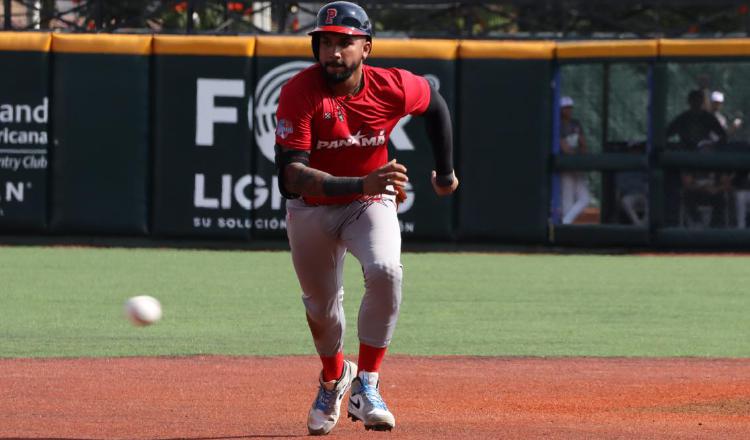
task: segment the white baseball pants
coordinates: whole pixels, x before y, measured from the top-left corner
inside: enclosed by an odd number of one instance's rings
[[[590,201],[587,178],[585,174],[576,172],[560,173],[561,181],[563,224],[571,224],[579,216],[588,205]]]
[[[346,323],[343,308],[343,272],[344,258],[347,250],[359,260],[363,270],[365,289],[358,316],[358,337],[361,342],[374,347],[385,347],[389,345],[396,325],[401,301],[402,267],[400,259],[401,239],[395,201],[390,197],[384,196],[342,205],[308,205],[300,199],[288,200],[286,204],[287,212],[287,232],[291,249],[293,264],[300,284],[308,322],[318,354],[322,356],[332,356],[342,350]]]

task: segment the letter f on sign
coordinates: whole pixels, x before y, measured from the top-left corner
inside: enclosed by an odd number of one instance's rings
[[[214,123],[237,123],[238,119],[238,113],[236,108],[232,107],[220,107],[215,105],[215,97],[236,97],[240,98],[244,97],[244,80],[206,79],[200,77],[197,81],[196,124],[196,145],[203,146],[212,146],[214,142]]]

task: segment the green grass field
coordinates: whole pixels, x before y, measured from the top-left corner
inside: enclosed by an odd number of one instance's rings
[[[552,356],[683,356],[750,357],[750,257],[588,256],[424,253],[404,253],[405,274],[402,313],[390,352],[421,355]],[[0,357],[52,357],[209,354],[258,355],[314,354],[295,275],[287,252],[21,247],[4,247],[0,249]],[[123,302],[131,295],[152,294],[163,302],[164,320],[146,329],[131,326],[122,315]],[[362,290],[361,270],[350,255],[345,272],[345,306],[348,320],[347,353],[356,352],[356,317]]]

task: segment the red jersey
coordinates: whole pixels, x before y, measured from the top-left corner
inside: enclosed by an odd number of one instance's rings
[[[310,166],[335,176],[350,177],[363,177],[388,162],[387,146],[390,133],[401,117],[409,114],[418,115],[427,110],[430,98],[429,85],[425,78],[397,68],[380,68],[363,65],[363,87],[355,96],[334,96],[324,78],[321,65],[317,63],[292,77],[282,88],[277,111],[276,143],[285,148],[310,151]],[[330,197],[304,197],[305,202],[312,204],[343,204],[358,199],[359,195]]]

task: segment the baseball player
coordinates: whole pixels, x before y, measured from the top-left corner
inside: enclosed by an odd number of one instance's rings
[[[395,419],[379,393],[379,370],[394,331],[401,301],[402,269],[400,258],[401,241],[396,202],[408,180],[406,168],[395,160],[388,160],[387,144],[389,135],[398,121],[407,114],[424,115],[435,158],[431,184],[438,195],[450,195],[458,186],[452,160],[452,126],[446,103],[424,78],[404,70],[376,68],[363,64],[372,51],[372,26],[366,12],[358,5],[343,0],[323,5],[317,16],[317,27],[309,33],[312,37],[312,50],[317,63],[293,77],[281,90],[277,112],[276,157],[281,192],[287,199],[287,229],[293,263],[303,293],[302,297],[315,346],[323,365],[318,393],[309,412],[307,423],[310,435],[327,435],[338,421],[341,401],[349,389],[348,415],[355,421],[362,421],[366,429],[389,430],[395,427]],[[347,250],[358,259],[363,271],[365,288],[358,319],[359,354],[358,365],[343,358],[343,345],[345,326],[342,271]]]

